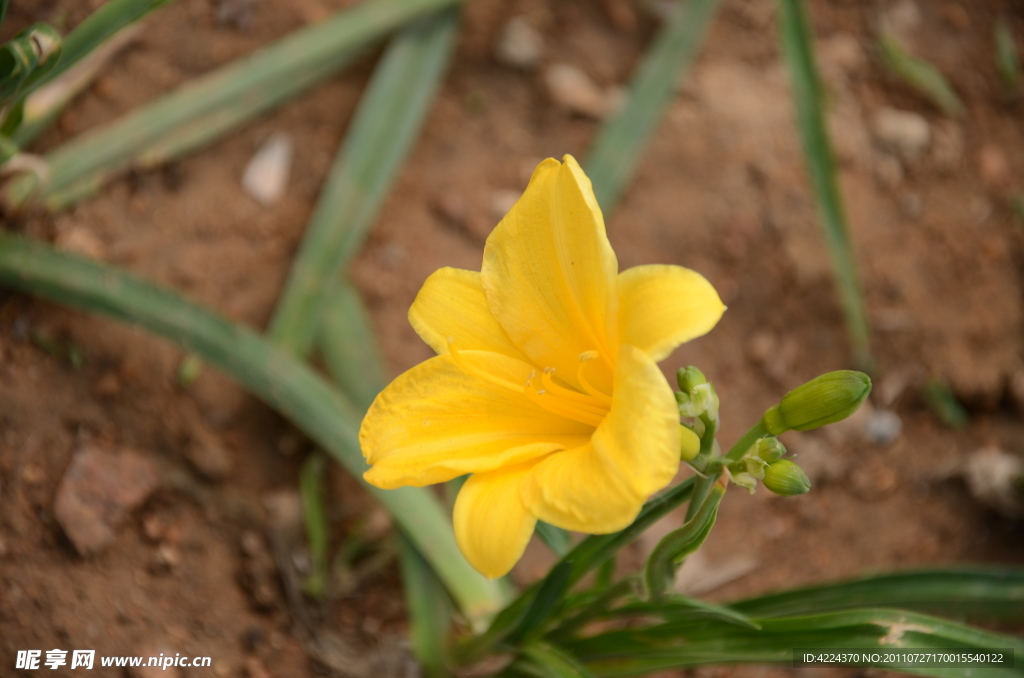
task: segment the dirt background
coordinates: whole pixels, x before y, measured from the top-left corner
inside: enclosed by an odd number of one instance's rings
[[[817,1],[811,7],[850,225],[864,285],[877,367],[871,405],[857,420],[832,430],[785,437],[815,482],[811,494],[791,499],[733,489],[707,547],[682,573],[685,588],[719,600],[870,572],[963,562],[1020,564],[1024,558],[1023,525],[985,508],[960,477],[967,462],[985,447],[1024,453],[1021,286],[1022,220],[1011,208],[1024,171],[1022,104],[1007,96],[996,73],[991,29],[1000,13],[1024,37],[1024,13],[1010,0]],[[0,290],[0,675],[36,675],[12,669],[17,649],[95,649],[99,655],[181,654],[213,657],[213,669],[180,670],[179,676],[299,677],[324,674],[333,662],[355,676],[416,675],[403,641],[404,611],[385,518],[338,468],[329,472],[333,549],[361,540],[363,546],[325,604],[305,603],[293,588],[308,560],[294,519],[298,468],[311,447],[286,422],[210,369],[188,388],[177,384],[182,351],[139,330]],[[686,265],[707,275],[730,308],[713,334],[682,347],[664,366],[698,365],[718,387],[727,445],[788,389],[824,371],[851,367],[842,317],[804,171],[770,0],[725,0],[691,75],[678,91],[620,206],[606,220],[622,268],[654,261]],[[430,356],[404,317],[423,279],[441,265],[479,269],[484,237],[540,159],[570,153],[583,158],[599,123],[556,104],[545,85],[546,68],[563,63],[581,68],[603,91],[626,82],[658,24],[645,3],[622,0],[478,0],[467,5],[455,58],[418,141],[351,272],[372,314],[390,376]],[[170,168],[120,179],[66,213],[9,219],[5,226],[142,274],[256,328],[266,325],[318,192],[374,63],[371,58]],[[149,18],[143,33],[35,146],[43,151],[118,116],[165,91],[344,6],[342,1],[180,0]],[[133,451],[156,466],[160,489],[126,515],[108,547],[80,557],[54,517],[58,487],[78,450]],[[885,72],[874,47],[880,21],[889,21],[910,49],[942,69],[965,103],[964,116],[950,119]],[[266,208],[244,193],[240,179],[256,148],[278,130],[292,136],[296,151],[285,196]],[[544,37],[540,67],[520,70],[494,58],[503,25],[520,16]],[[99,2],[40,0],[13,4],[4,34],[38,20],[73,26]],[[949,383],[972,416],[966,429],[949,429],[922,403],[922,386],[931,377]],[[924,143],[879,132],[877,118],[886,107],[914,113],[930,133]],[[550,558],[535,544],[514,575],[526,581],[542,572]],[[757,669],[743,675],[792,675],[792,668]]]

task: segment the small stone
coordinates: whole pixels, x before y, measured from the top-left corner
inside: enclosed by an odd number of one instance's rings
[[[997,448],[984,448],[972,454],[966,463],[963,474],[969,490],[974,498],[984,505],[1012,519],[1024,518],[1024,459]]]
[[[142,532],[144,537],[151,542],[159,542],[164,538],[168,530],[168,525],[165,519],[160,515],[153,513],[144,517],[142,523]]]
[[[875,112],[872,121],[872,130],[881,147],[906,161],[917,160],[927,149],[931,138],[930,126],[925,118],[916,113],[884,107]]]
[[[902,421],[896,413],[889,410],[875,410],[868,420],[864,432],[867,439],[876,445],[883,446],[889,444],[899,436],[902,430]]]
[[[1004,151],[993,144],[986,144],[978,151],[977,162],[980,176],[989,188],[1000,188],[1006,185],[1010,177],[1010,164]]]
[[[212,481],[220,481],[227,477],[232,469],[232,459],[216,435],[206,429],[201,424],[197,424],[192,427],[189,435],[189,439],[184,448],[183,453],[186,459],[195,470],[206,479]]]
[[[179,551],[174,546],[165,543],[158,546],[152,562],[152,568],[154,572],[162,573],[174,571],[181,562],[181,556]]]
[[[98,552],[114,538],[116,529],[124,522],[132,510],[140,506],[159,486],[160,478],[155,464],[148,458],[137,452],[126,450],[117,453],[90,445],[76,452],[58,487],[54,508],[55,517],[80,555],[88,555]]]
[[[581,70],[568,64],[556,64],[547,69],[544,74],[544,80],[549,96],[554,103],[567,111],[597,120],[602,119],[609,111],[608,95]]]
[[[495,57],[500,63],[524,70],[531,70],[536,68],[540,63],[543,57],[544,45],[543,37],[522,17],[513,17],[501,29],[495,49]]]
[[[246,192],[264,206],[268,206],[278,201],[285,191],[294,151],[294,145],[290,136],[282,132],[274,132],[260,148],[246,167],[242,180],[242,185]]]

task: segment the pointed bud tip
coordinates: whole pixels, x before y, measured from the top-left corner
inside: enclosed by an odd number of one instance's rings
[[[786,394],[780,403],[766,412],[762,421],[769,433],[779,435],[789,430],[807,431],[843,420],[855,412],[870,394],[872,385],[870,378],[862,372],[843,370],[826,373],[800,386]]]
[[[812,486],[804,470],[790,460],[779,460],[768,466],[762,482],[768,490],[778,495],[787,497],[800,495],[808,492]]]

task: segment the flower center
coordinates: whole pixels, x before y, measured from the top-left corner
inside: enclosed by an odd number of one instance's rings
[[[536,371],[532,371],[526,382],[525,393],[534,403],[554,414],[596,427],[604,420],[611,408],[612,400],[610,396],[594,388],[586,376],[586,369],[589,362],[599,357],[597,351],[587,351],[579,356],[580,363],[577,373],[577,379],[583,391],[577,390],[556,380],[554,367],[546,367],[538,377]]]
[[[582,391],[566,384],[555,376],[555,367],[545,367],[538,376],[537,370],[531,371],[524,386],[481,369],[475,365],[457,349],[453,338],[448,338],[449,353],[459,367],[465,372],[504,389],[523,393],[538,406],[554,414],[595,427],[601,423],[610,411],[612,400],[611,396],[595,388],[586,375],[588,364],[599,357],[598,351],[588,351],[580,354],[577,379]]]

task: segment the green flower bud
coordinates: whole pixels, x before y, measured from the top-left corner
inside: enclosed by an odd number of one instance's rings
[[[784,445],[775,437],[770,436],[759,439],[755,447],[754,453],[763,461],[769,463],[774,463],[783,457],[787,451]]]
[[[765,413],[762,422],[769,433],[776,436],[791,430],[806,431],[840,421],[854,413],[868,396],[871,390],[871,380],[865,373],[843,370],[824,374],[800,386],[786,394],[778,405],[771,408]]]
[[[697,368],[693,366],[677,370],[677,382],[681,391],[687,394],[692,395],[697,386],[703,385],[708,383],[704,374]]]
[[[684,425],[680,424],[681,432],[681,438],[680,457],[682,461],[690,461],[697,457],[700,451],[701,441],[699,435],[692,429]]]
[[[782,496],[795,496],[808,492],[811,486],[810,480],[802,469],[792,461],[786,460],[779,460],[768,466],[763,479],[764,486],[773,493]]]

